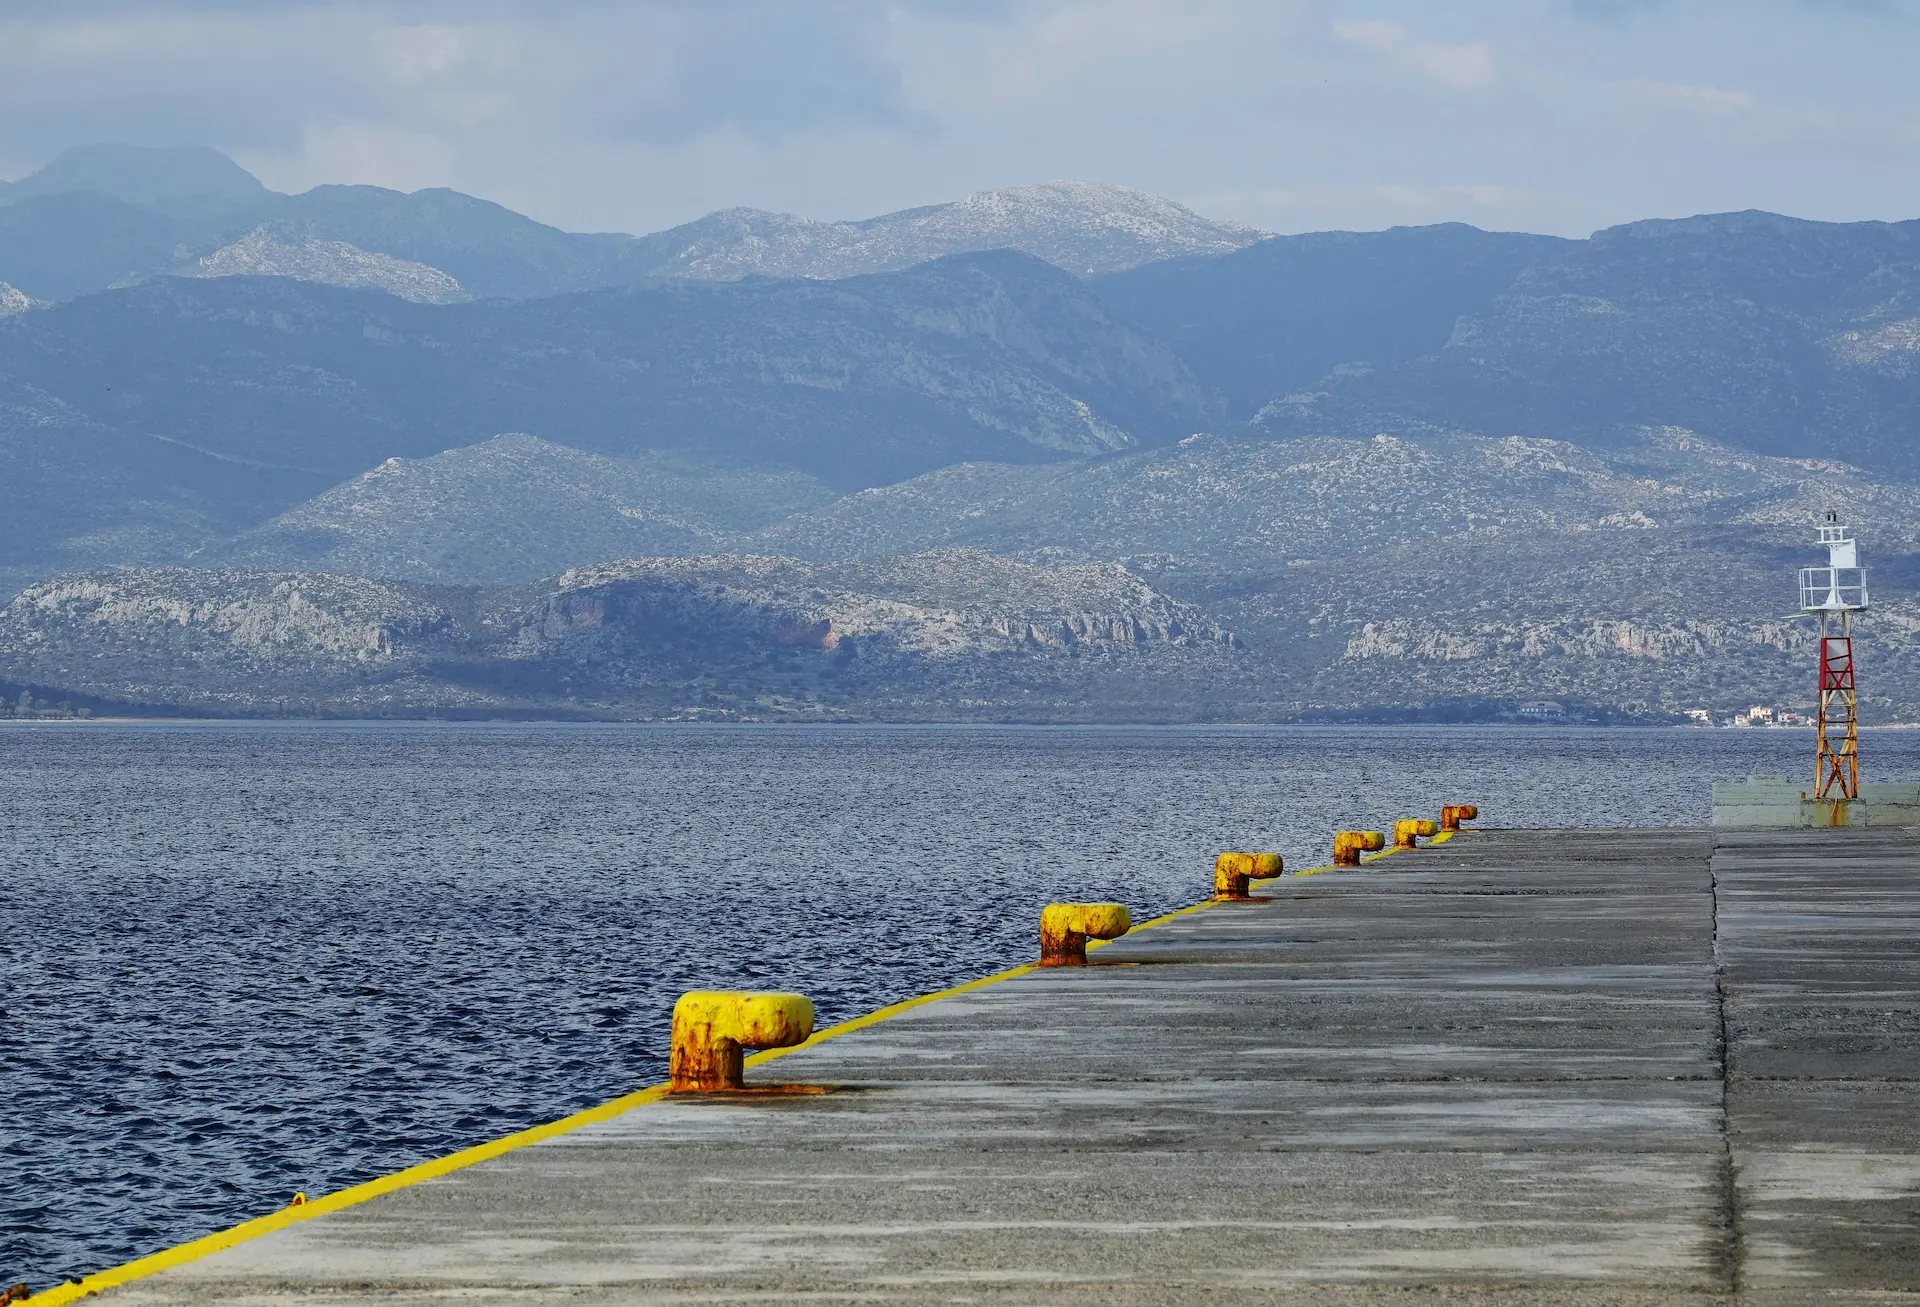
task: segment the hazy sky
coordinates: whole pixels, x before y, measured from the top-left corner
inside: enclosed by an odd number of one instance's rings
[[[1283,231],[1441,221],[1570,234],[1633,218],[1755,207],[1826,219],[1920,217],[1920,0],[1354,0],[999,2],[992,0],[595,3],[251,3],[246,0],[0,0],[0,176],[19,177],[68,144],[106,140],[217,145],[280,190],[337,182],[458,187],[571,229],[649,231],[733,204],[787,210],[819,218],[864,216],[1000,185],[1085,177],[1165,193],[1205,213]]]

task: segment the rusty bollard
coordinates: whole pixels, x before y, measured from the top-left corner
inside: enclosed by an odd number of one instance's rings
[[[1333,843],[1333,865],[1337,867],[1353,867],[1360,865],[1360,854],[1364,852],[1376,852],[1385,848],[1385,836],[1379,831],[1341,831],[1336,834]]]
[[[1110,903],[1090,904],[1068,903],[1047,905],[1041,913],[1041,966],[1077,966],[1085,964],[1087,938],[1112,939],[1125,935],[1132,925],[1129,910],[1123,905]]]
[[[1439,833],[1440,827],[1431,819],[1401,819],[1396,821],[1393,833],[1393,846],[1397,849],[1407,850],[1417,848],[1417,838],[1431,837]]]
[[[1244,900],[1249,897],[1248,886],[1254,870],[1254,855],[1246,852],[1224,852],[1217,856],[1214,869],[1213,898],[1217,900]]]
[[[1213,899],[1218,900],[1246,900],[1250,898],[1249,885],[1251,881],[1275,878],[1283,873],[1282,855],[1271,853],[1229,852],[1218,855],[1215,866]]]
[[[1475,820],[1478,816],[1477,805],[1445,805],[1441,810],[1440,829],[1444,832],[1458,832],[1461,828],[1461,822]]]
[[[683,994],[673,1007],[669,1078],[669,1092],[737,1091],[743,1089],[744,1050],[786,1047],[804,1042],[812,1032],[815,1014],[810,1000],[796,993],[731,991],[694,991]]]

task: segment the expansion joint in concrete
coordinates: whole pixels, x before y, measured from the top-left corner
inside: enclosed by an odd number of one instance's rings
[[[1707,857],[1711,914],[1716,1032],[1715,1064],[1719,1073],[1719,1102],[1718,1125],[1722,1154],[1718,1170],[1719,1202],[1719,1245],[1716,1256],[1727,1292],[1737,1298],[1742,1295],[1744,1239],[1738,1169],[1731,1133],[1729,1094],[1731,1044],[1728,1025],[1725,962],[1721,946],[1718,873],[1715,864],[1717,846]]]

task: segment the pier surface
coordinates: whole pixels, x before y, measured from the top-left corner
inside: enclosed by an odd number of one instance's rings
[[[1266,882],[1267,902],[1218,904],[1100,948],[1087,968],[1036,971],[924,1005],[753,1069],[749,1081],[841,1087],[810,1096],[676,1097],[251,1241],[102,1294],[112,1304],[519,1303],[1441,1304],[1887,1303],[1920,1290],[1920,842],[1908,830],[1642,831],[1477,834],[1351,871]]]

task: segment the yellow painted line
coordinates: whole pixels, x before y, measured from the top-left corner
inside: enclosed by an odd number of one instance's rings
[[[1281,877],[1266,878],[1252,883],[1270,884],[1274,880],[1290,877],[1303,877],[1338,871],[1343,869],[1332,865],[1326,865],[1293,872],[1284,872]],[[1361,862],[1372,862],[1404,850],[1393,848],[1388,848],[1380,852],[1361,855]],[[1455,832],[1441,832],[1429,838],[1428,845],[1446,843],[1457,834],[1474,832],[1457,831]]]
[[[32,1295],[28,1301],[36,1307],[53,1307],[177,1267],[306,1220],[357,1205],[384,1194],[450,1173],[521,1148],[618,1115],[667,1096],[664,1084],[649,1087],[570,1116],[441,1157],[294,1207],[289,1207],[180,1245]]]
[[[667,1097],[667,1086],[662,1082],[555,1121],[518,1132],[351,1187],[299,1206],[287,1207],[218,1232],[37,1293],[28,1300],[36,1307],[56,1307],[195,1261],[312,1218],[356,1206],[377,1197],[487,1161],[507,1153],[617,1116]],[[1038,963],[1027,963],[961,984],[896,1003],[816,1032],[801,1045],[760,1051],[745,1059],[745,1066],[761,1066],[792,1053],[874,1025],[935,1001],[964,994],[1038,970]],[[1130,935],[1216,905],[1220,900],[1207,899],[1138,924]],[[1305,876],[1337,869],[1321,867],[1284,875]],[[1110,941],[1088,940],[1088,949],[1101,947]]]
[[[816,1032],[803,1043],[789,1047],[764,1050],[747,1057],[743,1065],[750,1067],[759,1066],[826,1041],[879,1023],[923,1005],[976,990],[1038,970],[1038,963],[1027,963],[952,987],[899,1002]],[[1087,946],[1092,947],[1104,941],[1089,941]]]
[[[1130,930],[1129,935],[1166,923],[1227,901],[1208,898],[1141,923]],[[1114,942],[1089,940],[1087,947],[1090,949]]]
[[[1270,883],[1274,879],[1289,877],[1303,877],[1352,869],[1331,864],[1283,874],[1281,878],[1269,878],[1261,883]],[[1392,847],[1378,853],[1361,855],[1361,862],[1371,862],[1400,851]]]
[[[31,1295],[32,1307],[60,1307],[83,1297],[184,1265],[309,1219],[358,1205],[381,1195],[427,1181],[667,1098],[667,1084],[659,1083],[564,1118],[438,1158],[295,1207],[289,1207],[169,1249]],[[746,1059],[746,1066],[758,1066],[784,1055],[875,1024],[922,1005],[979,989],[1039,969],[1030,963],[894,1004],[817,1032],[802,1045],[759,1052]],[[1144,925],[1170,919],[1175,913]]]

